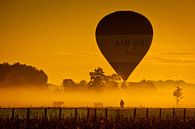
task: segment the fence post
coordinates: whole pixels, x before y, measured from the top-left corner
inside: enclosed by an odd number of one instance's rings
[[[116,115],[118,119],[120,116],[119,109],[114,110],[116,111]]]
[[[159,112],[159,118],[161,121],[161,115],[162,109],[160,107]]]
[[[44,111],[44,118],[47,119],[47,108],[45,108]]]
[[[62,108],[59,108],[59,119],[61,119],[61,116]]]
[[[15,108],[13,108],[12,111],[12,119],[14,119],[15,115]]]
[[[87,108],[87,118],[89,118],[89,108]]]
[[[135,107],[133,115],[134,119],[136,118],[136,109]]]
[[[94,110],[93,121],[93,125],[94,123],[93,128],[96,129],[97,127],[97,123],[98,125],[97,120],[97,108],[95,108]]]
[[[77,116],[78,112],[77,114],[77,108],[75,108],[75,119],[77,119]]]
[[[108,109],[106,107],[105,112],[105,117],[107,121],[108,116],[107,118],[108,113]]]
[[[148,120],[148,108],[146,108],[146,117]]]
[[[184,116],[183,117],[185,123],[186,117],[186,109],[184,107]]]
[[[28,120],[30,116],[30,108],[27,108],[27,114],[26,119]]]
[[[94,116],[96,119],[97,115],[97,109],[95,107],[94,112]]]
[[[173,113],[172,116],[174,120],[175,117],[175,108],[173,108]]]

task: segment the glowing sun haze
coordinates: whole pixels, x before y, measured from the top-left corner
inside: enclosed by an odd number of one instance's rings
[[[195,12],[194,8],[195,4],[194,0],[177,1],[175,0],[152,0],[148,1],[144,0],[138,0],[134,1],[126,0],[111,0],[113,1],[97,0],[92,1],[90,0],[56,0],[58,1],[50,0],[0,0],[0,63],[7,62],[12,63],[19,62],[35,66],[36,67],[45,71],[49,77],[49,82],[53,83],[60,84],[63,78],[71,78],[77,81],[83,79],[88,80],[90,71],[97,67],[102,67],[107,74],[112,74],[114,71],[104,58],[97,46],[95,38],[95,30],[98,23],[104,16],[115,11],[122,10],[128,10],[137,12],[147,17],[152,23],[154,31],[154,37],[151,47],[145,57],[131,75],[127,81],[138,81],[143,79],[158,80],[164,80],[168,79],[179,80],[183,80],[195,83],[195,43],[194,45],[195,38],[194,34],[195,26]]]

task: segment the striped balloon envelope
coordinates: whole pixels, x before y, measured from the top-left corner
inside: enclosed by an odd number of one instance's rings
[[[96,40],[99,48],[101,52],[109,63],[119,76],[125,81],[127,80],[129,76],[143,58],[149,49],[150,48],[153,36],[153,29],[151,24],[149,20],[144,16],[138,13],[131,11],[117,11],[115,12],[110,14],[104,17],[98,24],[96,30]]]

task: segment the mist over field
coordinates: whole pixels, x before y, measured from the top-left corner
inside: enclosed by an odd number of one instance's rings
[[[60,86],[52,86],[48,89],[33,88],[27,87],[10,87],[8,88],[0,88],[0,106],[3,107],[53,107],[53,102],[58,101],[63,101],[65,107],[94,107],[94,103],[102,103],[104,107],[119,107],[120,100],[123,99],[125,103],[124,107],[159,107],[164,108],[173,107],[177,107],[176,104],[175,97],[173,96],[173,92],[177,86],[158,86],[154,89],[146,88],[139,88],[117,89],[105,89],[101,90],[77,89],[64,89]],[[184,108],[190,108],[195,107],[194,99],[195,97],[195,87],[190,85],[182,86],[183,97],[179,103],[179,107]]]

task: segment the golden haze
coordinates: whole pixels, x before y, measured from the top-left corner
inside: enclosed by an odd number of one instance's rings
[[[164,108],[177,107],[175,99],[173,96],[173,92],[175,89],[174,85],[173,87],[159,88],[155,89],[157,90],[145,89],[135,89],[121,90],[117,90],[105,89],[104,91],[80,90],[61,90],[63,89],[57,91],[51,90],[41,90],[38,88],[22,88],[24,87],[16,88],[5,88],[0,90],[0,101],[2,107],[52,107],[54,101],[63,101],[66,107],[93,107],[95,103],[103,103],[103,107],[119,107],[119,103],[122,98],[125,102],[125,107],[151,107],[156,108],[160,107]],[[189,108],[195,107],[194,100],[193,100],[195,92],[195,87],[184,87],[183,90],[183,97],[180,102],[179,105],[180,108],[186,107]]]

